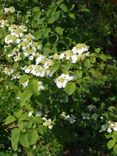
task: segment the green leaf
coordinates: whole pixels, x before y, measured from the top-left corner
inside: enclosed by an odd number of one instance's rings
[[[21,145],[25,147],[29,147],[30,146],[27,133],[23,134],[21,134],[20,137],[20,141]]]
[[[65,30],[60,27],[56,27],[55,30],[59,35],[62,35],[63,34],[63,30]]]
[[[60,64],[57,63],[53,64],[50,68],[51,73],[52,72],[56,72],[58,70],[59,66],[59,65]]]
[[[33,94],[38,94],[39,93],[38,90],[38,80],[37,79],[33,79],[29,82],[29,86],[30,92],[31,90]]]
[[[65,4],[62,3],[59,7],[65,12],[69,11],[68,10]]]
[[[11,15],[7,17],[8,22],[11,24],[14,22],[14,17],[15,16]]]
[[[72,19],[75,19],[75,15],[73,13],[69,13],[69,17]]]
[[[46,131],[46,127],[42,125],[41,124],[38,128],[38,130],[39,134],[44,135],[44,134]]]
[[[77,70],[75,73],[78,78],[82,78],[82,73],[83,75],[82,71]]]
[[[17,111],[19,112],[14,112],[14,116],[17,118],[19,118],[23,112],[22,110]]]
[[[113,149],[113,151],[116,155],[117,153],[117,145],[116,143]]]
[[[104,61],[108,60],[107,59],[106,55],[102,54],[99,55],[100,59],[102,59]]]
[[[83,5],[79,5],[79,11],[82,12],[90,12],[90,11],[85,4]]]
[[[22,75],[19,80],[20,83],[23,83],[29,80],[30,76],[25,74],[26,75]]]
[[[10,115],[6,118],[4,125],[7,125],[12,123],[17,120],[16,119],[14,116]]]
[[[94,63],[96,62],[96,57],[91,57],[90,60],[93,64]]]
[[[76,88],[76,86],[74,82],[68,82],[68,83],[65,88],[65,92],[69,95],[72,95],[74,92]]]
[[[39,137],[38,134],[39,133],[35,130],[33,130],[27,133],[28,136],[29,144],[32,145],[36,143]]]
[[[115,140],[114,139],[110,140],[107,144],[108,149],[114,148],[113,147],[115,144]]]
[[[85,67],[89,68],[90,66],[90,60],[88,59],[86,59],[84,63]]]
[[[32,95],[32,92],[29,90],[27,90],[21,94],[21,106],[23,106],[26,102],[26,101],[30,99]]]
[[[13,150],[16,151],[18,148],[18,143],[20,135],[20,131],[22,131],[18,128],[16,128],[12,130],[11,137],[11,142]]]

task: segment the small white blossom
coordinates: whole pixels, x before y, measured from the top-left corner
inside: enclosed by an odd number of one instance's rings
[[[20,84],[22,84],[24,88],[28,86],[29,80],[27,81]]]
[[[50,119],[48,119],[45,117],[42,118],[43,122],[43,125],[49,128],[50,129],[54,128],[53,127],[54,122]]]
[[[36,64],[37,66],[40,62],[41,64],[45,58],[45,56],[40,54],[36,59]]]
[[[42,82],[40,80],[38,83],[38,91],[44,90],[45,89]]]
[[[73,54],[81,54],[88,51],[89,47],[84,44],[78,44],[74,47],[73,48],[72,50]]]
[[[0,19],[0,27],[2,28],[10,26],[9,25],[7,20],[2,19],[1,21]]]
[[[15,12],[15,8],[12,6],[13,7],[5,8],[4,7],[4,11],[7,15],[7,13],[14,13]]]
[[[59,77],[55,79],[55,82],[58,88],[65,88],[66,84],[67,86],[68,81],[70,81],[74,79],[74,76],[70,76],[69,74],[61,74],[61,76],[59,76]]]
[[[60,60],[65,58],[65,53],[61,53],[59,56],[59,58]]]
[[[33,116],[33,111],[30,111],[28,114],[29,117]]]

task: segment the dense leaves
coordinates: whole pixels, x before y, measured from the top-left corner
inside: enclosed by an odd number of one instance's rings
[[[112,155],[117,154],[117,104],[117,60],[108,54],[106,54],[111,52],[113,40],[116,40],[117,9],[116,5],[109,0],[89,1],[79,0],[81,1],[74,0],[70,1],[58,0],[51,0],[47,1],[41,0],[19,0],[13,1],[9,0],[0,2],[0,32],[1,30],[0,39],[0,112],[0,155],[30,155],[39,156],[78,155],[100,155],[107,154]]]

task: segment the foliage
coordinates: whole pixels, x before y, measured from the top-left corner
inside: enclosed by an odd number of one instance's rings
[[[0,12],[0,29],[2,33],[0,35],[1,58],[0,71],[0,97],[0,125],[1,123],[0,147],[1,155],[11,155],[48,156],[57,156],[65,154],[67,148],[73,150],[77,147],[74,154],[77,155],[101,155],[108,152],[107,147],[114,150],[109,152],[112,155],[117,153],[117,141],[116,136],[117,126],[116,122],[117,118],[116,114],[117,88],[117,61],[109,55],[102,53],[101,49],[105,49],[109,50],[110,38],[111,36],[115,38],[116,10],[115,6],[108,1],[106,2],[101,0],[98,2],[90,1],[66,1],[60,0],[54,1],[22,0],[14,2],[10,1],[0,2],[1,11]],[[106,139],[110,139],[108,143]]]

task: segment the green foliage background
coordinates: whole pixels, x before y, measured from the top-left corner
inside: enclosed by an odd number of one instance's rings
[[[54,67],[59,74],[59,69],[66,68],[63,70],[73,70],[78,77],[78,79],[75,84],[70,84],[62,91],[56,89],[47,79],[47,84],[50,83],[50,87],[47,91],[43,91],[41,95],[35,94],[36,80],[33,84],[33,78],[31,77],[31,83],[28,89],[32,91],[27,94],[21,87],[20,83],[16,81],[12,81],[9,77],[5,76],[2,72],[6,66],[12,66],[19,70],[20,65],[8,61],[4,49],[4,39],[8,32],[7,28],[0,28],[0,87],[0,126],[1,124],[0,133],[0,155],[13,155],[17,154],[20,155],[49,156],[47,155],[54,156],[64,155],[68,150],[70,154],[79,155],[101,155],[107,153],[113,156],[117,154],[117,148],[113,148],[116,143],[116,136],[115,132],[108,136],[107,132],[100,133],[99,131],[102,124],[109,120],[117,121],[117,115],[116,107],[117,101],[117,63],[116,58],[106,54],[112,54],[113,41],[116,40],[117,22],[117,7],[109,0],[102,0],[96,1],[92,0],[88,1],[82,0],[71,0],[73,1],[65,0],[48,1],[40,0],[18,0],[14,1],[10,0],[0,1],[0,19],[7,19],[10,24],[15,24],[19,25],[23,24],[28,27],[28,31],[35,36],[37,42],[42,45],[42,53],[47,56],[53,55],[57,52],[60,53],[66,50],[70,49],[78,43],[85,43],[90,46],[91,53],[89,58],[84,61],[82,65],[82,70],[80,70],[79,66],[73,67],[65,62],[63,66],[59,64],[58,67]],[[29,120],[27,116],[27,111],[37,111],[41,109],[43,113],[48,112],[49,117],[56,118],[56,123],[51,132],[43,128],[41,119],[35,117]],[[71,125],[66,121],[60,119],[59,114],[61,110],[75,115],[77,119],[75,124]],[[9,7],[14,6],[17,12],[12,14],[4,15],[3,11],[5,7]],[[13,140],[15,135],[20,135],[20,130],[15,125],[19,126],[22,125],[24,129],[20,141],[15,138],[16,143]],[[70,100],[65,104],[60,105],[59,100],[65,97],[67,94]],[[19,92],[22,93],[23,108],[20,102],[16,98]],[[82,119],[82,113],[90,113],[90,120]],[[110,136],[114,141],[113,145],[108,145],[110,150],[107,149],[107,143]],[[30,145],[26,138],[26,137],[31,129],[32,140],[30,140]],[[90,109],[89,110],[89,105],[96,106]],[[36,149],[33,149],[33,145],[36,145]],[[49,89],[51,93],[47,93]],[[49,97],[49,96],[51,96],[52,102]],[[102,120],[99,118],[103,116]],[[32,126],[25,126],[29,124]],[[47,97],[45,100],[45,94]],[[37,134],[37,128],[39,136]]]

